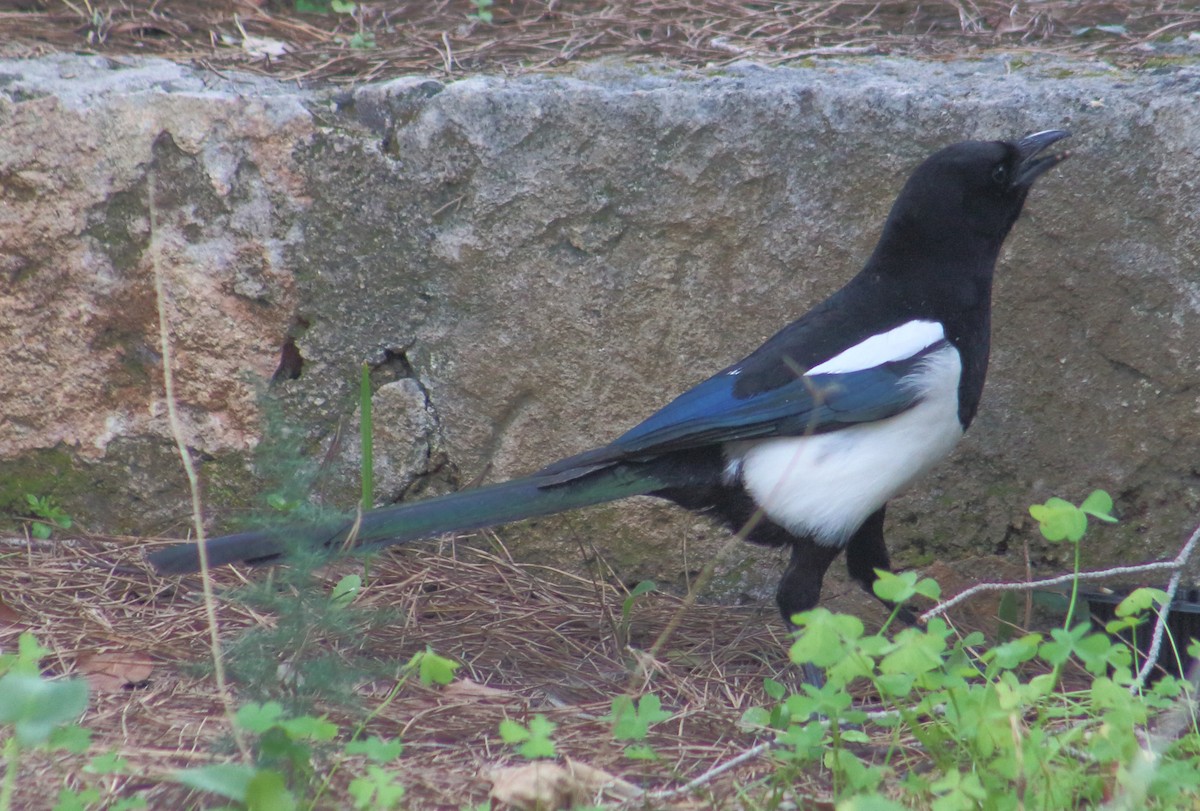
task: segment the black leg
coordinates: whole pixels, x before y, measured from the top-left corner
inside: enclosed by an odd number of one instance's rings
[[[656,495],[668,498],[689,509],[705,511],[721,519],[731,531],[742,536],[745,541],[757,545],[772,548],[791,547],[791,559],[781,578],[777,590],[776,601],[783,618],[790,626],[793,615],[816,607],[819,601],[823,578],[829,566],[841,551],[842,547],[822,545],[807,537],[798,537],[766,517],[745,491],[739,488],[724,488],[719,491],[720,498],[715,497],[718,491],[704,494],[703,499],[697,499],[695,492],[662,491]]]
[[[808,538],[793,538],[791,559],[779,582],[776,597],[777,604],[786,623],[793,628],[791,618],[796,614],[815,608],[819,601],[824,574],[841,549],[835,546],[824,546]],[[825,683],[823,671],[813,663],[802,663],[800,668],[802,680],[818,689]]]
[[[886,504],[864,521],[862,525],[849,540],[846,548],[848,573],[869,593],[874,595],[873,585],[877,577],[874,570],[891,571],[890,560],[883,533]],[[905,606],[901,606],[897,617],[910,626],[916,624],[916,615]],[[891,610],[895,604],[882,601]]]
[[[722,519],[733,532],[741,534],[747,542],[771,548],[791,547],[791,559],[780,580],[776,595],[777,604],[786,623],[792,628],[791,616],[816,607],[819,601],[823,578],[829,566],[842,550],[836,546],[823,546],[806,537],[796,537],[782,527],[768,520],[744,491],[734,489],[722,495],[726,496],[710,506],[710,511]],[[825,683],[822,670],[809,662],[800,666],[801,678],[807,683],[819,688]],[[671,494],[674,500],[689,507],[687,494]]]
[[[840,547],[822,545],[809,538],[793,538],[791,559],[780,580],[776,596],[777,605],[785,621],[791,624],[791,616],[816,607],[819,601],[823,578],[829,566],[841,551]]]
[[[890,571],[890,560],[883,533],[883,529],[886,505],[868,517],[846,544],[848,574],[870,593],[876,577],[875,569]]]

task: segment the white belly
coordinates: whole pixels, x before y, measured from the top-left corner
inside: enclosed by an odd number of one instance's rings
[[[825,434],[728,443],[725,447],[727,478],[740,481],[769,518],[795,534],[811,536],[821,544],[842,546],[868,516],[950,453],[963,433],[958,417],[958,386],[961,370],[958,352],[950,346],[934,354],[905,380],[922,398],[910,409],[886,420],[858,425]]]

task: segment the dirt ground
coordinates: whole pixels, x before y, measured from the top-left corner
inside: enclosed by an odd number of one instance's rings
[[[497,734],[502,718],[523,721],[541,713],[555,723],[559,762],[597,771],[611,786],[587,798],[620,804],[635,788],[667,795],[635,800],[631,808],[744,809],[744,791],[763,796],[774,767],[768,756],[754,757],[686,792],[683,784],[733,760],[761,741],[761,735],[738,727],[747,708],[769,705],[764,678],[797,687],[798,671],[787,664],[788,639],[771,603],[734,606],[694,604],[657,592],[641,595],[625,609],[628,593],[604,576],[591,579],[513,562],[494,535],[404,548],[372,558],[352,622],[338,630],[319,620],[319,608],[345,573],[364,573],[361,560],[347,560],[318,570],[305,590],[279,581],[268,591],[286,605],[286,615],[306,617],[299,641],[246,644],[247,634],[269,632],[288,623],[283,613],[239,597],[248,583],[266,580],[263,570],[217,572],[218,622],[238,704],[271,696],[294,701],[311,715],[327,714],[342,729],[342,742],[362,719],[371,717],[363,734],[402,739],[405,755],[392,766],[406,786],[406,809],[461,809],[485,803],[506,769],[526,764]],[[84,677],[91,686],[89,709],[79,723],[94,733],[88,754],[38,753],[21,761],[15,808],[50,809],[63,788],[102,787],[107,801],[142,795],[152,808],[220,808],[215,795],[193,795],[169,779],[175,769],[235,760],[224,710],[211,673],[209,635],[198,577],[160,578],[142,560],[146,551],[167,540],[79,537],[66,540],[8,539],[0,553],[0,650],[13,651],[20,633],[30,631],[51,653],[43,663],[45,675]],[[629,759],[606,719],[615,695],[656,694],[673,718],[653,729],[647,743],[660,754],[658,760]],[[424,687],[411,680],[389,700],[400,666],[427,647],[462,664],[455,682],[446,688]],[[885,617],[881,607],[843,577],[833,576],[827,584],[824,605],[861,616],[876,627]],[[332,663],[345,679],[340,697],[313,700],[295,678],[316,660]],[[1022,579],[999,560],[933,567],[927,572],[954,594],[982,567],[999,578]],[[828,808],[829,784],[818,771],[788,789],[803,808]],[[321,808],[348,808],[347,782],[367,767],[360,757],[341,766]],[[995,605],[986,599],[954,614],[960,631],[996,628]],[[86,772],[90,757],[114,751],[129,763],[126,773],[99,778]],[[862,754],[885,754],[892,742],[883,740]]]
[[[390,620],[348,637],[313,637],[310,649],[375,663],[382,675],[354,682],[347,700],[316,705],[346,730],[374,711],[368,732],[400,737],[407,748],[400,763],[410,808],[462,808],[486,801],[495,769],[520,762],[496,735],[499,720],[543,713],[560,726],[554,738],[564,756],[648,790],[671,790],[755,745],[756,737],[736,723],[746,709],[766,702],[762,679],[795,680],[786,666],[786,641],[771,605],[685,607],[677,597],[647,594],[623,617],[624,593],[605,579],[590,580],[513,564],[494,542],[419,548],[378,557],[357,606],[389,612]],[[746,58],[769,64],[886,54],[938,59],[970,57],[991,51],[1048,53],[1097,58],[1136,68],[1173,52],[1166,43],[1200,39],[1200,12],[1195,3],[955,0],[939,2],[726,2],[722,0],[655,0],[651,2],[432,0],[341,4],[336,0],[237,0],[0,0],[0,58],[67,52],[160,56],[217,71],[243,69],[305,84],[365,82],[414,73],[443,77],[566,69],[580,61],[611,58],[670,67],[718,66]],[[50,808],[62,787],[102,784],[107,797],[146,796],[152,809],[212,805],[161,779],[174,769],[232,757],[221,703],[207,671],[208,639],[197,579],[157,579],[140,562],[148,539],[81,538],[68,543],[12,541],[0,566],[0,650],[12,650],[20,632],[30,630],[52,651],[47,672],[86,676],[92,686],[91,707],[81,723],[94,731],[92,754],[115,750],[131,763],[128,774],[98,778],[83,772],[86,757],[61,754],[32,757],[21,765],[15,808]],[[657,693],[675,717],[653,731],[649,742],[663,756],[657,760],[629,760],[602,720],[614,695],[643,688]],[[650,807],[742,808],[738,789],[770,774],[771,761],[758,757],[679,796],[641,802]],[[408,685],[393,702],[384,702],[396,666],[427,646],[464,664],[455,687],[438,689]],[[222,598],[219,613],[225,640],[277,624],[278,617]],[[804,808],[827,808],[828,787],[817,776],[790,789]],[[831,595],[857,614],[876,610],[856,589],[834,584]],[[363,764],[342,768],[324,807],[348,807],[344,784]],[[321,572],[326,588],[362,563],[345,562]],[[679,625],[654,657],[645,653],[676,618]],[[220,589],[242,585],[241,574],[221,572]],[[238,696],[253,696],[255,685],[241,684]],[[291,665],[280,652],[279,674]]]
[[[420,0],[356,3],[327,0],[0,0],[0,56],[31,56],[55,52],[97,53],[117,58],[133,54],[162,56],[218,70],[235,68],[273,75],[289,81],[354,83],[417,73],[445,78],[475,73],[515,73],[553,69],[604,57],[674,66],[718,66],[746,58],[772,65],[830,56],[889,54],[931,58],[958,58],[992,50],[1018,50],[1101,58],[1128,66],[1163,57],[1162,44],[1200,33],[1200,9],[1194,2],[951,0],[908,2],[865,0],[737,2],[730,0],[663,0],[608,2],[597,0]]]
[[[398,764],[410,808],[465,808],[487,800],[494,770],[523,763],[496,733],[503,717],[522,721],[539,712],[560,726],[554,737],[561,755],[648,789],[670,789],[753,746],[756,735],[737,728],[745,709],[766,703],[763,678],[792,679],[786,666],[786,640],[771,605],[739,607],[696,605],[680,612],[680,599],[655,593],[639,597],[624,619],[623,594],[610,585],[511,562],[494,538],[490,550],[447,543],[375,557],[356,607],[364,612],[348,633],[334,633],[317,622],[305,644],[276,651],[278,670],[268,662],[268,683],[234,674],[239,702],[270,693],[305,697],[286,683],[289,669],[299,672],[305,657],[329,656],[360,674],[341,700],[318,701],[308,712],[328,715],[346,731],[375,711],[366,733],[402,739],[406,752]],[[209,669],[209,638],[197,579],[156,578],[141,561],[148,539],[89,539],[60,542],[9,542],[0,574],[0,650],[13,651],[20,632],[31,631],[52,654],[43,662],[47,675],[83,676],[91,685],[90,708],[80,723],[94,732],[89,755],[37,755],[22,762],[15,808],[51,808],[61,787],[96,785],[83,768],[93,755],[114,750],[130,763],[129,773],[104,779],[108,797],[146,796],[152,808],[188,808],[188,792],[164,779],[174,769],[233,758],[222,706]],[[614,695],[646,689],[658,695],[675,717],[655,729],[648,742],[664,756],[654,761],[627,759],[604,719]],[[428,688],[408,683],[391,703],[384,702],[399,666],[427,646],[463,664],[450,688]],[[770,772],[770,762],[760,758],[673,802],[651,803],[651,807],[735,808],[735,786]],[[231,647],[250,629],[274,629],[282,620],[273,612],[219,596],[222,636]],[[346,572],[363,572],[362,562],[348,561],[321,569],[307,596],[322,599]],[[361,759],[342,769],[325,808],[349,807],[345,783],[364,768]],[[226,570],[217,576],[220,596],[245,584],[242,575]],[[678,613],[679,626],[655,656],[646,652]],[[281,585],[279,592],[299,602],[303,596]],[[827,789],[815,781],[810,792],[819,797]],[[215,807],[211,796],[199,807]]]

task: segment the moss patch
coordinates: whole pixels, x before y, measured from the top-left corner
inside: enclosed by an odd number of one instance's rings
[[[19,532],[24,519],[29,515],[26,494],[51,498],[83,528],[93,532],[146,535],[182,535],[190,519],[190,495],[173,443],[157,437],[120,438],[109,446],[108,453],[102,461],[83,460],[71,449],[63,445],[0,461],[0,529]],[[217,528],[229,528],[249,512],[267,510],[263,496],[264,484],[256,479],[244,454],[232,453],[197,459],[206,513],[218,517]]]
[[[16,458],[0,460],[0,526],[7,530],[17,530],[22,523],[21,518],[29,516],[26,494],[42,497],[50,496],[70,514],[74,515],[77,509],[75,495],[87,490],[91,478],[79,466],[71,453],[63,445]]]

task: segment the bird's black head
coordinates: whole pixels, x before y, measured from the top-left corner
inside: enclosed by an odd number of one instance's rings
[[[966,260],[965,252],[979,252],[992,258],[976,257],[990,265],[1005,237],[1021,212],[1027,194],[1036,178],[1069,156],[1067,152],[1043,154],[1047,147],[1069,136],[1068,131],[1048,130],[1029,135],[1017,141],[970,141],[954,144],[933,154],[912,173],[892,209],[885,231],[885,241],[919,245],[925,251],[954,253]]]

